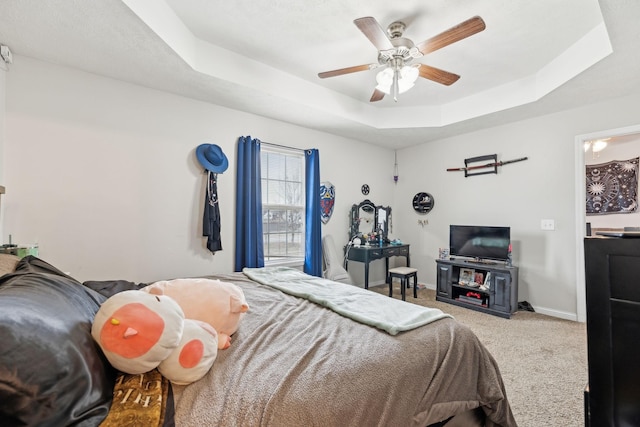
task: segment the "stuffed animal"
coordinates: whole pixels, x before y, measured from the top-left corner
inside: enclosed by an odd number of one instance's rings
[[[188,278],[156,282],[142,289],[142,290],[151,294],[169,296],[182,308],[186,318],[202,321],[212,326],[218,332],[218,349],[227,349],[231,343],[231,335],[235,333],[243,315],[249,308],[242,289],[234,284],[217,280],[201,278]]]
[[[115,294],[103,303],[95,316],[91,332],[94,339],[98,344],[111,364],[120,371],[131,374],[140,374],[156,368],[171,381],[178,384],[186,384],[198,380],[208,372],[217,357],[217,333],[210,325],[191,319],[185,319],[184,313],[178,304],[170,297],[155,295],[137,290],[130,290]]]
[[[206,374],[214,363],[217,356],[217,333],[211,326],[203,322],[191,319],[185,319],[182,338],[176,349],[170,353],[168,357],[158,364],[158,371],[175,384],[185,385],[198,380]]]

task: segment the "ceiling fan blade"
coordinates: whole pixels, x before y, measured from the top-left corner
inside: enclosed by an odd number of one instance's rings
[[[371,97],[370,102],[375,102],[379,101],[383,99],[385,95],[385,93],[377,89],[375,89]]]
[[[365,64],[363,65],[355,66],[339,69],[318,73],[318,77],[322,78],[326,78],[331,77],[342,75],[356,72],[369,70],[375,68],[379,67],[379,64]]]
[[[419,71],[419,76],[447,86],[448,86],[456,82],[461,76],[440,69],[423,64],[420,64]]]
[[[475,34],[482,31],[486,28],[485,22],[479,16],[475,16],[427,40],[420,43],[416,46],[421,53],[425,55]]]
[[[353,20],[355,24],[360,30],[372,43],[378,50],[388,50],[394,48],[385,31],[379,24],[375,18],[371,17],[364,17]]]

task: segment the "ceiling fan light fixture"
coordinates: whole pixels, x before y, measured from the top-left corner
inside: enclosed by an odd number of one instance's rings
[[[406,66],[406,65],[401,68],[400,73],[401,80],[408,82],[409,82],[413,85],[419,76],[419,74],[418,67],[414,66]]]
[[[402,94],[410,89],[414,86],[414,83],[412,82],[399,80],[399,89],[398,93]]]
[[[380,90],[388,95],[390,93],[390,89],[393,83],[393,78],[394,72],[392,68],[388,67],[376,74],[376,80],[377,84],[376,89]]]
[[[456,82],[461,76],[424,64],[416,64],[412,67],[405,66],[414,60],[464,39],[484,30],[487,26],[481,17],[475,16],[436,35],[417,44],[411,40],[402,36],[407,26],[401,21],[395,21],[390,24],[386,32],[375,18],[370,16],[354,19],[354,23],[365,37],[374,45],[378,52],[377,63],[359,65],[318,73],[319,78],[325,78],[369,70],[382,66],[386,69],[376,75],[377,86],[369,101],[374,102],[382,100],[384,96],[393,93],[393,99],[397,102],[397,95],[411,89],[418,77],[448,86]]]
[[[408,66],[404,65],[398,72],[398,78],[397,82],[398,86],[398,94],[401,94],[407,91],[413,87],[419,75],[418,67],[412,66]],[[392,88],[394,81],[394,68],[388,67],[378,73],[376,77],[377,84],[376,89],[382,91],[387,95],[391,94]]]

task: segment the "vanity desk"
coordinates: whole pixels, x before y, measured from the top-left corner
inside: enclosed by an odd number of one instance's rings
[[[364,289],[368,289],[369,275],[369,265],[372,260],[385,259],[385,279],[388,275],[389,265],[389,257],[402,256],[406,258],[406,267],[410,266],[409,244],[388,244],[389,240],[388,235],[392,226],[391,215],[391,208],[374,204],[371,200],[366,199],[360,203],[352,205],[350,216],[349,243],[345,248],[344,268],[348,268],[348,261],[355,261],[364,263],[365,279]],[[380,235],[384,244],[380,246]]]
[[[404,256],[406,259],[406,266],[410,267],[410,261],[409,244],[400,244],[402,245],[365,246],[355,246],[347,247],[345,261],[345,269],[347,269],[348,261],[356,261],[364,263],[365,279],[364,287],[368,290],[369,274],[369,263],[374,260],[383,259],[385,260],[385,277],[388,277],[389,263],[389,258],[395,256]]]

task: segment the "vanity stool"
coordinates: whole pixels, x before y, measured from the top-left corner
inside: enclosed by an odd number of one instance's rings
[[[414,289],[413,287],[414,298],[417,298],[417,269],[409,267],[397,267],[389,269],[388,274],[387,280],[389,287],[389,296],[392,297],[393,293],[393,277],[400,278],[401,282],[401,296],[403,301],[407,300],[406,299],[406,289],[409,285],[409,280],[412,276],[414,280]]]

